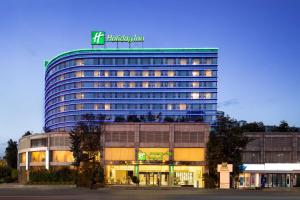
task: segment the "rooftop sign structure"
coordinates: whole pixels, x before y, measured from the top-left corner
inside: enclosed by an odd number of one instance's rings
[[[107,34],[103,31],[92,31],[91,34],[91,45],[105,45],[106,42],[116,42],[114,43],[124,42],[129,44],[139,42],[144,42],[144,36],[140,35],[119,35]]]

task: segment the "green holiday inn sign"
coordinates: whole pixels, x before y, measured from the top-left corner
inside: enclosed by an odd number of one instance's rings
[[[140,151],[138,153],[138,160],[141,161],[162,161],[164,160],[164,156],[170,156],[171,154],[172,153],[168,151],[166,152],[150,152],[148,153]]]
[[[103,31],[92,31],[91,34],[91,45],[104,45],[106,41],[107,42],[126,42],[130,44],[130,43],[137,42],[144,42],[144,36],[138,35],[132,35],[134,36],[128,35],[119,35],[107,34]]]

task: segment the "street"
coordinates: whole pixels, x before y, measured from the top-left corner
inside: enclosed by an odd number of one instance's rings
[[[10,187],[0,186],[0,200],[36,200],[40,199],[55,200],[73,200],[80,199],[89,200],[87,199],[116,200],[124,199],[133,200],[153,200],[164,199],[187,200],[201,199],[206,200],[213,200],[217,199],[234,200],[246,199],[252,200],[256,199],[265,200],[289,200],[300,199],[300,190],[294,190],[290,191],[286,190],[266,190],[262,191],[248,190],[227,190],[185,189],[180,188],[172,189],[142,188],[138,189],[134,188],[104,188],[96,190],[92,190],[84,188],[76,188],[69,186],[18,186]]]

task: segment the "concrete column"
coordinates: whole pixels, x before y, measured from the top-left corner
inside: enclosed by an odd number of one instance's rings
[[[175,124],[172,124],[172,122],[169,126],[169,153],[170,151],[169,159],[170,163],[169,168],[169,186],[174,186],[174,140]]]
[[[50,164],[50,152],[48,146],[45,153],[46,154],[45,157],[46,157],[45,160],[45,167],[48,171],[49,170]]]
[[[30,159],[29,153],[27,150],[25,153],[25,157],[26,161],[25,159],[25,165],[26,171],[29,170],[29,161],[30,163],[29,159]]]
[[[139,146],[140,142],[139,142],[140,126],[142,125],[138,124],[135,124],[134,131],[134,141],[135,155],[135,159],[134,174],[135,176],[139,177],[139,162],[138,158]]]

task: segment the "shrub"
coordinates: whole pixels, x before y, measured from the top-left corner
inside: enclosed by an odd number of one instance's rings
[[[131,178],[133,183],[137,184],[138,185],[139,185],[139,181],[140,182],[138,177],[136,176],[132,176]]]
[[[52,183],[50,182],[57,183],[69,183],[74,181],[74,175],[73,170],[70,169],[66,167],[59,169],[55,170],[55,169],[48,170],[44,169],[40,169],[35,171],[31,171],[30,174],[30,182],[33,183]]]

